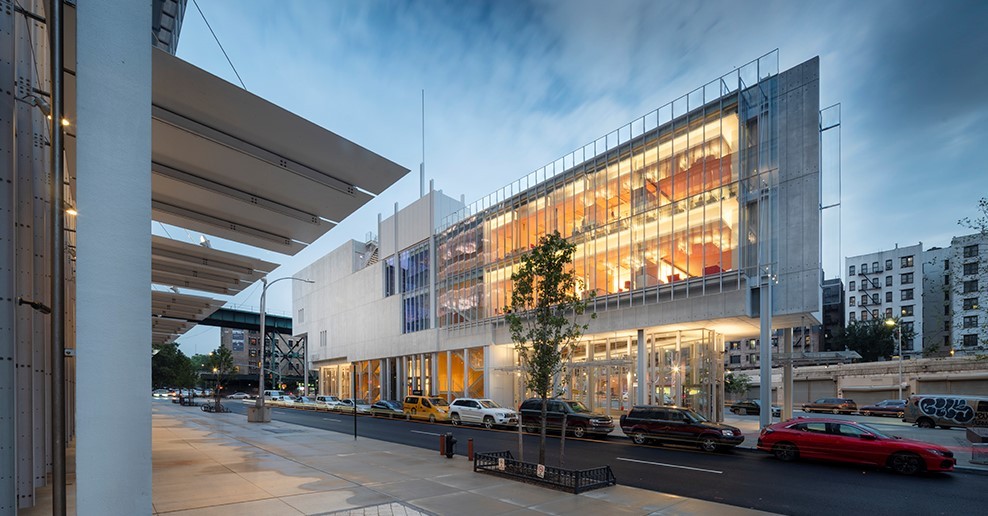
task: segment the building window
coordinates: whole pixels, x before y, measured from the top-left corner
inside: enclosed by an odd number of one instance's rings
[[[948,334],[946,335],[944,335],[944,346],[946,347],[950,347],[950,335]]]
[[[854,322],[856,322],[856,312],[850,312],[849,317],[849,321],[853,323]]]
[[[425,243],[401,252],[399,256],[398,267],[398,282],[402,295],[402,323],[403,333],[410,333],[430,328],[429,259],[429,244]]]
[[[912,284],[914,276],[913,273],[905,273],[900,275],[900,283],[903,284]]]
[[[739,355],[733,355],[729,357],[730,360],[730,364],[740,364],[741,362],[741,356]]]
[[[913,267],[914,263],[914,259],[913,256],[905,256],[900,258],[900,266],[903,268]]]
[[[864,321],[865,321],[869,320],[869,312],[866,310],[862,310],[861,313],[861,320]]]
[[[945,259],[944,262],[944,268],[945,270],[949,269],[950,265],[950,263],[949,259]]]
[[[973,262],[971,263],[967,263],[963,265],[963,275],[974,275],[978,274],[978,262]]]
[[[861,274],[867,274],[868,272],[868,264],[866,263],[864,263],[860,265]]]
[[[906,335],[910,335],[913,333],[914,329],[914,323],[912,322],[902,322],[901,325],[901,332]]]
[[[327,330],[321,330],[319,334],[319,346],[325,348],[328,344],[328,334]]]
[[[384,288],[385,298],[395,294],[395,257],[392,255],[384,261]]]
[[[892,280],[893,280],[892,276],[886,276],[885,279],[885,286],[892,286]]]
[[[885,293],[885,301],[887,302],[891,302],[893,301],[892,296],[893,298],[893,293],[890,291],[889,291]]]
[[[871,314],[872,317],[877,320],[879,317],[879,310],[877,309],[872,309]]]
[[[861,296],[861,298],[860,302],[861,306],[868,306],[870,297],[866,294],[865,294]]]
[[[880,298],[878,293],[874,293],[876,294],[872,294],[872,304],[880,304]]]
[[[950,305],[948,304],[946,305],[944,305],[944,315],[950,315]]]
[[[885,271],[892,270],[892,263],[893,263],[891,259],[887,259],[885,262]]]
[[[733,350],[738,350],[740,347],[740,342],[735,341],[730,343],[730,349]]]
[[[748,341],[748,349],[751,350],[756,349],[757,347],[757,341],[753,339]]]
[[[977,279],[973,280],[963,281],[963,293],[974,293],[978,291],[978,280]]]
[[[950,299],[950,293],[949,291],[945,291],[944,294],[944,299],[945,301],[949,301]]]
[[[945,275],[944,278],[944,284],[949,286],[950,282],[950,275]]]
[[[873,278],[871,281],[873,289],[874,288],[879,288],[880,286],[880,282],[879,278]]]
[[[892,317],[892,308],[890,307],[885,309],[885,313],[884,317],[887,319],[893,318]]]
[[[963,345],[969,347],[976,346],[978,343],[978,338],[977,334],[967,334],[963,336]]]
[[[856,304],[856,298],[854,297],[849,297],[849,306],[855,306]]]
[[[914,299],[913,294],[913,289],[904,289],[902,290],[901,291],[901,300],[910,300]]]
[[[951,321],[949,320],[945,320],[944,323],[944,331],[948,331],[949,332],[951,328]]]
[[[978,318],[977,314],[972,316],[964,316],[963,321],[963,328],[969,329],[970,328],[978,328]]]
[[[978,244],[966,246],[963,249],[963,258],[972,258],[977,257],[978,253]]]
[[[849,276],[853,276],[856,274],[855,270],[855,266],[851,265],[853,266],[849,266]]]
[[[855,291],[856,289],[856,283],[855,281],[851,281],[849,284],[849,290],[851,291]]]
[[[963,301],[963,309],[965,310],[978,309],[979,307],[978,302],[978,298],[965,298]]]
[[[903,305],[901,308],[901,316],[905,317],[908,316],[913,316],[914,314],[914,305]]]
[[[872,270],[875,274],[876,273],[880,272],[881,269],[879,267],[879,262],[876,261],[872,263]]]

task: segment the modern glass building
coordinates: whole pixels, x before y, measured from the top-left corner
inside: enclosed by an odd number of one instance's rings
[[[398,398],[414,388],[445,396],[486,396],[513,407],[527,396],[502,312],[511,298],[511,277],[524,255],[542,236],[557,230],[577,247],[573,265],[585,297],[593,292],[592,310],[598,314],[582,342],[566,352],[567,367],[559,382],[560,390],[598,410],[617,413],[639,403],[686,403],[715,418],[722,403],[724,339],[758,332],[760,296],[770,290],[775,328],[791,327],[821,317],[819,192],[820,180],[818,62],[816,58],[779,74],[776,53],[770,53],[626,125],[468,206],[435,191],[379,223],[379,242],[351,243],[309,267],[303,274],[338,271],[329,281],[377,295],[365,298],[375,315],[373,323],[351,308],[320,314],[318,321],[295,321],[296,331],[327,332],[326,354],[316,349],[312,363],[324,373],[323,388],[333,394]],[[295,309],[311,314],[340,290],[319,292],[321,286],[295,285]],[[383,266],[362,265],[374,252],[382,258]],[[358,265],[340,273],[341,260]]]

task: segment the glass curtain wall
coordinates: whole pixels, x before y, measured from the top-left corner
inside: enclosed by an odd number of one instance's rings
[[[441,326],[453,326],[499,316],[511,297],[511,275],[519,266],[520,257],[545,234],[556,230],[578,246],[573,260],[583,293],[596,292],[599,304],[615,303],[636,293],[644,303],[646,289],[735,270],[738,266],[739,205],[739,120],[737,99],[731,96],[672,119],[673,106],[653,113],[561,160],[558,166],[575,163],[560,173],[541,171],[512,185],[502,201],[498,194],[479,213],[450,226],[438,236],[439,270],[438,315]],[[671,120],[659,126],[663,117]]]

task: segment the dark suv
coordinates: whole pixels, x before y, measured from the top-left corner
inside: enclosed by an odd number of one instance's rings
[[[852,399],[838,398],[822,398],[810,403],[806,403],[802,405],[803,411],[808,413],[819,412],[829,412],[835,414],[845,413],[849,414],[857,411],[856,403]]]
[[[620,417],[620,425],[623,431],[635,444],[645,444],[650,441],[657,441],[684,444],[698,445],[705,451],[715,451],[723,448],[737,446],[743,442],[744,437],[740,429],[732,426],[711,422],[699,414],[687,408],[660,406],[636,406],[627,414]]]
[[[614,430],[614,423],[610,416],[592,413],[584,404],[578,401],[558,399],[551,399],[547,401],[546,426],[547,430],[561,431],[564,414],[566,418],[567,431],[575,437],[580,438],[590,435],[604,437]],[[527,432],[540,432],[541,398],[531,398],[521,404],[519,410],[522,425]]]

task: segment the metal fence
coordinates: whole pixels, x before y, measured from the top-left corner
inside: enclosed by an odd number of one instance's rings
[[[474,470],[504,477],[517,479],[551,487],[576,494],[590,490],[610,486],[616,484],[616,480],[609,466],[605,466],[583,470],[571,470],[547,466],[540,467],[536,464],[519,461],[514,459],[510,451],[476,453],[474,460]]]

